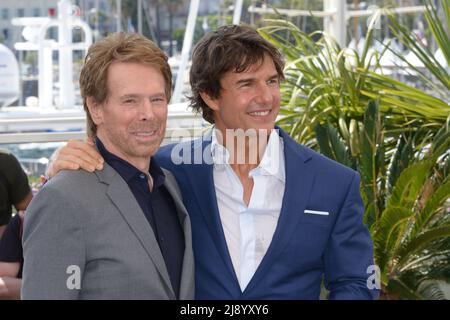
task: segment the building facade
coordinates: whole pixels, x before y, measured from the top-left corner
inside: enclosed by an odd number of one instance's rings
[[[56,12],[58,0],[2,0],[0,3],[0,42],[13,50],[14,43],[22,41],[22,35],[21,37],[22,27],[12,26],[11,20],[16,17],[44,17],[49,16],[49,12],[52,8]]]

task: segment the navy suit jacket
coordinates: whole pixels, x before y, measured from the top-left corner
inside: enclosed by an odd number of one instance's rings
[[[210,148],[211,142],[211,133],[200,139],[162,147],[156,157],[161,166],[171,171],[175,176],[181,189],[184,203],[189,213],[192,225],[193,244],[195,263],[196,299],[318,299],[323,278],[330,299],[372,299],[378,297],[378,291],[369,289],[367,283],[371,274],[367,268],[373,264],[373,249],[370,234],[363,222],[364,209],[359,190],[360,182],[358,173],[311,150],[297,143],[284,132],[279,130],[284,143],[286,183],[281,212],[273,238],[267,252],[245,290],[241,291],[228,250],[219,215],[213,179],[213,167]],[[330,215],[307,214],[304,210],[325,211]]]

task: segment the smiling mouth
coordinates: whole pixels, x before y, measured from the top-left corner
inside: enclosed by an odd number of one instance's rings
[[[136,135],[141,136],[148,136],[153,135],[157,132],[155,131],[151,131],[149,132],[141,132],[135,133]]]
[[[133,132],[132,134],[137,137],[141,137],[143,138],[155,136],[157,134],[158,130],[154,130],[150,131],[145,131]]]
[[[270,110],[256,111],[247,113],[251,116],[258,117],[263,117],[269,115],[271,112],[271,108]]]

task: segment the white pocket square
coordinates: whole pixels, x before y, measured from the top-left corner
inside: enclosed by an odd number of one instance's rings
[[[329,214],[329,212],[325,211],[308,210],[307,210],[304,210],[304,213],[309,214],[321,215],[328,216]]]

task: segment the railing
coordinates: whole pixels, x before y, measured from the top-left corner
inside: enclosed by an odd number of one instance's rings
[[[71,139],[77,139],[84,140],[86,136],[86,131],[80,131],[78,132],[37,132],[15,133],[4,133],[0,134],[0,144],[30,143],[58,142],[67,141]]]
[[[84,140],[86,137],[86,118],[82,110],[63,115],[56,112],[49,114],[31,113],[27,112],[26,107],[23,112],[21,108],[11,108],[3,114],[0,111],[0,144],[33,143],[56,142],[63,142],[72,139],[77,139]],[[170,104],[165,138],[163,143],[176,142],[183,139],[194,138],[200,136],[204,128],[205,124],[200,116],[186,111],[186,106],[183,104]]]
[[[6,148],[13,152],[30,175],[36,177],[45,173],[47,161],[57,147],[71,139],[86,140],[86,119],[84,111],[80,108],[71,110],[61,110],[47,109],[43,110],[24,107],[11,107],[0,109],[0,148]],[[165,137],[162,144],[176,143],[185,140],[190,140],[201,136],[205,129],[205,123],[200,116],[187,111],[187,104],[171,104],[168,108],[169,112]]]
[[[36,132],[14,133],[0,133],[0,144],[40,143],[53,142],[65,142],[72,139],[79,140],[86,140],[86,131],[79,131],[77,132]],[[183,139],[187,139],[200,137],[205,128],[201,127],[195,127],[193,128],[170,128],[166,130],[166,134],[163,143],[177,142]]]

